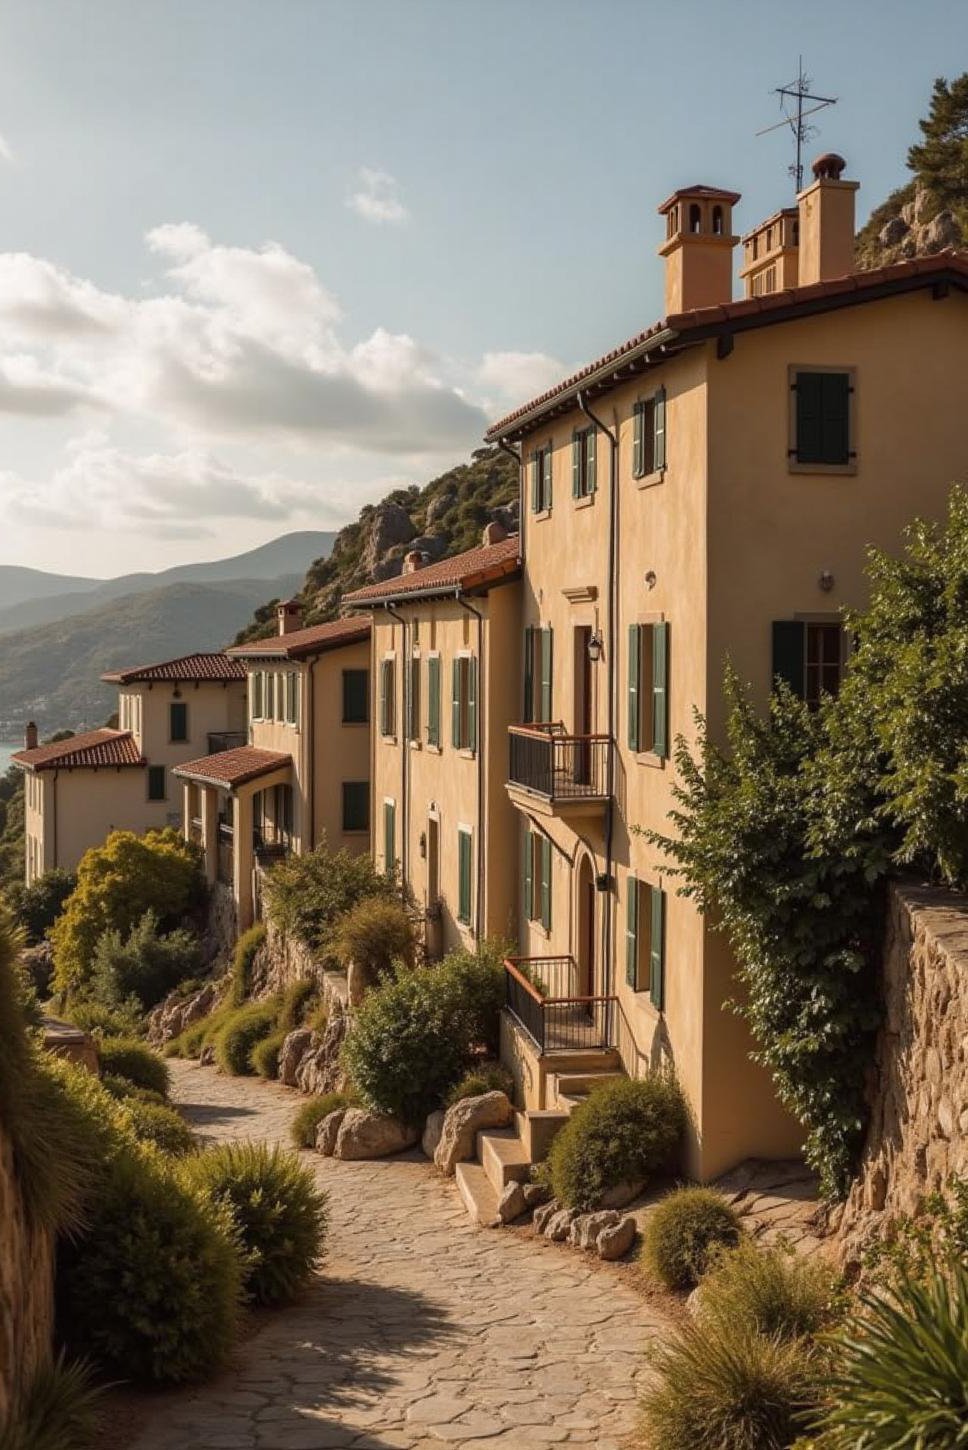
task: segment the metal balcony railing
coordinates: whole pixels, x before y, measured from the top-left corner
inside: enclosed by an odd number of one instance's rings
[[[568,735],[562,725],[509,726],[509,782],[554,802],[606,799],[607,794],[610,741],[607,735]]]
[[[581,995],[577,993],[577,965],[571,956],[553,957],[505,958],[505,1006],[533,1039],[541,1053],[573,1049],[587,1050],[608,1047],[611,1042],[617,999],[613,996]]]
[[[242,748],[248,744],[248,736],[246,731],[224,731],[222,732],[209,732],[207,737],[208,747],[208,754],[217,754],[225,751]]]

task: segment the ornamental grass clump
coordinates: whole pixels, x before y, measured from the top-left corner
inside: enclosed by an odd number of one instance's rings
[[[176,1110],[166,1105],[129,1099],[120,1105],[139,1142],[152,1144],[162,1152],[173,1157],[180,1157],[195,1151],[197,1142],[187,1122]]]
[[[246,1001],[252,989],[254,967],[256,956],[266,939],[267,931],[264,924],[256,923],[241,935],[237,940],[232,956],[230,1003],[232,1007],[239,1007]]]
[[[323,1119],[331,1113],[340,1109],[358,1105],[359,1100],[353,1091],[336,1091],[310,1097],[305,1100],[298,1110],[291,1124],[290,1133],[291,1140],[297,1148],[314,1148],[318,1128]]]
[[[148,1089],[167,1098],[170,1085],[170,1074],[166,1062],[143,1043],[135,1039],[105,1037],[98,1044],[98,1057],[101,1070],[111,1076],[124,1078],[136,1086]]]
[[[699,1312],[703,1318],[712,1318],[739,1328],[753,1328],[765,1336],[787,1340],[815,1336],[832,1328],[844,1314],[846,1302],[842,1281],[833,1266],[820,1256],[804,1257],[785,1245],[761,1245],[746,1237],[734,1248],[714,1256],[711,1268],[702,1281]]]
[[[314,1176],[293,1153],[260,1143],[241,1143],[216,1146],[185,1164],[184,1182],[222,1206],[231,1214],[245,1259],[245,1289],[252,1299],[265,1306],[292,1300],[309,1281],[321,1255],[327,1226],[327,1202],[325,1194],[316,1187]]]
[[[0,1450],[88,1450],[93,1443],[101,1418],[99,1410],[105,1391],[95,1384],[91,1366],[84,1360],[68,1361],[61,1352],[54,1361],[39,1368],[28,1386],[15,1415],[0,1432]]]
[[[341,965],[346,969],[352,964],[361,969],[367,982],[372,984],[388,976],[397,962],[413,967],[416,948],[416,939],[412,920],[401,901],[378,897],[367,897],[357,902],[336,924],[333,936],[333,951]]]
[[[647,1219],[644,1230],[644,1261],[650,1273],[667,1288],[674,1291],[689,1291],[698,1284],[718,1250],[734,1248],[739,1242],[742,1233],[739,1217],[723,1195],[712,1189],[699,1187],[682,1187],[670,1193],[656,1205]]]
[[[514,1083],[510,1072],[498,1062],[483,1062],[466,1073],[447,1095],[447,1105],[451,1106],[462,1100],[495,1091],[503,1091],[509,1098],[513,1097]]]
[[[228,1014],[214,1036],[215,1061],[221,1070],[232,1075],[252,1074],[251,1054],[256,1045],[274,1032],[279,1002],[252,1002]]]
[[[287,1034],[283,1028],[277,1028],[267,1036],[256,1042],[249,1055],[250,1066],[254,1073],[266,1080],[274,1080],[278,1074],[279,1056]]]
[[[598,1086],[575,1108],[553,1142],[548,1156],[548,1177],[555,1196],[567,1207],[583,1210],[594,1209],[608,1191],[622,1184],[646,1183],[655,1173],[672,1169],[686,1122],[685,1100],[673,1077],[663,1071],[635,1080],[616,1078]]]

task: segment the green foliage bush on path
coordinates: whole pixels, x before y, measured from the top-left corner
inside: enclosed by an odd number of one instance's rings
[[[485,1062],[476,1066],[463,1076],[447,1095],[447,1105],[451,1106],[457,1102],[470,1097],[478,1096],[494,1091],[502,1091],[511,1099],[514,1094],[514,1081],[509,1071],[498,1062]]]
[[[125,1078],[136,1086],[148,1089],[167,1098],[170,1085],[170,1074],[166,1062],[143,1043],[135,1039],[104,1037],[98,1044],[98,1057],[101,1070],[110,1075]]]
[[[139,1142],[153,1144],[162,1152],[173,1157],[181,1157],[196,1150],[197,1143],[189,1125],[177,1111],[167,1105],[128,1099],[121,1105]]]
[[[252,1071],[267,1081],[275,1079],[278,1072],[279,1056],[287,1034],[284,1028],[276,1028],[267,1036],[256,1042],[249,1055],[249,1061]]]
[[[182,928],[163,936],[159,931],[157,914],[148,910],[125,938],[119,930],[107,930],[97,941],[92,968],[92,986],[95,998],[111,1008],[134,1000],[142,1012],[150,1010],[182,982],[197,975],[202,965],[201,943],[195,934]]]
[[[229,1012],[214,1035],[215,1060],[221,1070],[232,1075],[246,1075],[252,1072],[251,1055],[257,1044],[271,1035],[274,1030],[280,1004],[277,1000],[262,1002],[256,1001]]]
[[[754,1329],[767,1337],[785,1339],[812,1338],[829,1329],[844,1315],[847,1296],[835,1268],[819,1254],[807,1259],[784,1245],[766,1245],[744,1238],[737,1246],[715,1257],[710,1270],[702,1279],[700,1315],[721,1320],[724,1324]]]
[[[554,1139],[548,1157],[548,1176],[555,1196],[567,1207],[589,1211],[597,1206],[606,1192],[620,1184],[646,1182],[657,1173],[673,1168],[686,1121],[686,1107],[680,1088],[667,1073],[655,1073],[637,1080],[617,1078],[595,1088],[584,1101],[578,1104]]]
[[[262,923],[257,923],[239,936],[234,949],[232,958],[230,1004],[236,1007],[243,1005],[249,996],[252,989],[253,970],[256,956],[266,940],[266,926]]]
[[[686,1291],[695,1287],[706,1272],[718,1249],[732,1249],[739,1243],[742,1231],[738,1215],[721,1193],[709,1188],[687,1186],[671,1192],[652,1209],[644,1227],[644,1260],[651,1273],[667,1288],[674,1291]]]
[[[317,1130],[323,1119],[331,1113],[339,1109],[357,1105],[359,1100],[351,1089],[350,1091],[336,1091],[307,1098],[297,1111],[290,1128],[291,1140],[296,1147],[311,1149],[315,1147]]]

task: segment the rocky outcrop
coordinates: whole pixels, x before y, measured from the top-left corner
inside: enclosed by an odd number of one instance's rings
[[[320,1042],[318,1035],[310,1028],[297,1028],[286,1035],[280,1050],[278,1061],[278,1078],[284,1084],[291,1087],[296,1086],[298,1070],[305,1058]]]
[[[325,1029],[320,1033],[314,1033],[313,1038],[294,1073],[295,1086],[302,1092],[315,1095],[340,1090],[346,1085],[346,1075],[341,1060],[341,1050],[349,1025],[348,1009],[342,1001],[334,998],[331,1002]]]
[[[52,1236],[30,1225],[19,1189],[14,1166],[12,1146],[5,1130],[0,1124],[0,1436],[34,1374],[49,1359],[53,1321],[53,1245]]]
[[[555,1242],[565,1243],[587,1252],[593,1252],[603,1260],[613,1260],[623,1257],[631,1248],[637,1233],[636,1221],[632,1215],[624,1215],[616,1210],[599,1210],[583,1213],[577,1210],[564,1207],[554,1198],[535,1209],[533,1220],[534,1233]]]
[[[435,1164],[442,1173],[452,1176],[458,1163],[475,1157],[477,1133],[485,1129],[507,1127],[512,1120],[513,1108],[506,1094],[500,1090],[460,1100],[446,1111],[440,1138],[434,1156]]]
[[[363,548],[362,565],[368,576],[375,581],[380,577],[380,568],[388,551],[394,547],[406,544],[415,536],[416,531],[405,508],[400,504],[385,502],[373,510]]]
[[[858,265],[863,269],[889,265],[919,256],[930,255],[948,248],[962,248],[966,241],[965,229],[953,211],[943,207],[931,191],[917,183],[911,183],[878,209],[858,237]]]
[[[315,1142],[316,1151],[325,1156],[333,1156],[335,1151],[340,1131],[347,1109],[339,1108],[328,1114],[320,1121],[317,1130]]]
[[[146,1019],[148,1043],[154,1047],[160,1047],[172,1040],[193,1023],[207,1016],[218,1006],[228,987],[227,979],[207,983],[196,991],[186,996],[173,993],[149,1013]]]
[[[344,1111],[332,1155],[341,1160],[366,1160],[387,1157],[413,1147],[419,1139],[419,1131],[393,1117],[361,1108],[349,1108]]]

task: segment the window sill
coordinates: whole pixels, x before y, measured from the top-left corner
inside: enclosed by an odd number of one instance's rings
[[[342,832],[343,836],[362,837],[369,837],[369,830],[366,828],[353,828],[351,829],[343,827]]]
[[[858,471],[858,465],[856,461],[846,464],[799,463],[793,460],[788,460],[788,472],[792,474],[806,475],[855,476]]]
[[[364,728],[369,725],[369,721],[365,720],[352,720],[342,719],[341,725],[348,728],[351,727]]]
[[[412,739],[408,742],[410,750],[419,751],[423,748],[421,740]]]
[[[595,502],[596,496],[594,492],[573,499],[573,504],[576,509],[591,507]]]
[[[667,762],[667,757],[659,755],[652,751],[644,751],[636,753],[635,758],[639,765],[655,769],[664,769]]]
[[[428,742],[424,748],[425,748],[428,753],[439,756],[443,753],[442,747],[440,745],[434,744]]]
[[[666,469],[662,468],[635,479],[637,489],[646,489],[663,483],[666,475]]]
[[[398,738],[394,735],[381,735],[380,739],[383,745],[396,747],[398,743]]]
[[[476,757],[476,751],[466,747],[458,747],[458,753],[461,758],[474,760]]]
[[[552,510],[549,508],[532,513],[531,517],[534,522],[539,522],[547,520],[551,518]]]

